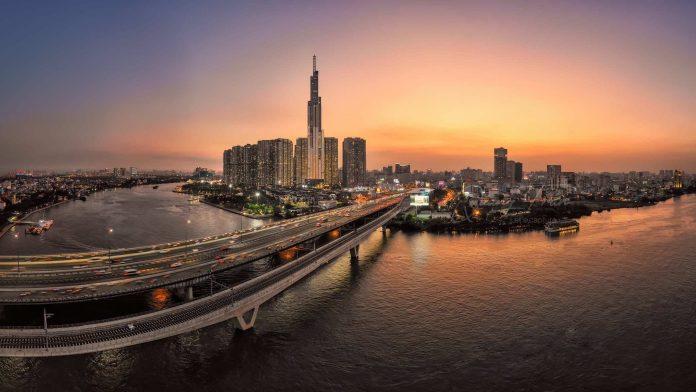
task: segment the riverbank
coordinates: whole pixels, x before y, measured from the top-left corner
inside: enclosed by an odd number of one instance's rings
[[[24,194],[24,198],[19,203],[8,205],[4,210],[0,211],[0,238],[15,226],[15,223],[9,221],[13,214],[19,213],[21,217],[16,220],[25,219],[34,213],[72,200],[80,200],[85,201],[87,196],[107,190],[120,189],[129,189],[138,186],[143,186],[156,185],[181,182],[183,178],[175,177],[162,177],[160,178],[145,178],[120,180],[96,178],[92,178],[90,183],[82,183],[79,187],[75,187],[67,189],[58,189],[50,188],[37,190],[30,194]],[[89,178],[82,181],[90,181]]]
[[[26,213],[12,222],[8,222],[4,227],[0,228],[0,238],[1,238],[14,227],[18,224],[21,224],[23,220],[28,219],[31,215],[56,206],[57,206],[73,200],[64,200],[57,202]]]
[[[611,200],[589,201],[576,201],[560,206],[531,206],[529,210],[505,214],[494,211],[487,213],[481,213],[477,216],[472,209],[457,217],[424,219],[411,214],[403,214],[388,224],[388,228],[410,232],[420,232],[443,233],[448,232],[471,233],[501,233],[544,230],[546,223],[555,220],[567,218],[574,219],[590,216],[595,212],[600,213],[614,209],[649,207],[682,195],[681,194],[656,200],[634,201],[615,201]],[[462,218],[461,215],[468,217]]]
[[[249,214],[239,210],[226,207],[222,205],[210,202],[204,199],[201,199],[200,202],[221,209],[247,218],[256,219],[268,219],[273,218],[274,214],[267,214],[261,215]]]

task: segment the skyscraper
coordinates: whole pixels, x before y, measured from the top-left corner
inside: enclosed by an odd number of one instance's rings
[[[273,152],[273,140],[261,140],[257,142],[258,148],[258,158],[257,179],[259,187],[269,186],[274,184],[274,178],[273,161],[274,157]]]
[[[223,155],[223,175],[225,183],[233,186],[252,187],[257,187],[257,165],[258,167],[257,155],[258,147],[255,145],[248,144],[244,146],[235,146],[225,151]]]
[[[292,185],[293,177],[292,141],[288,139],[275,139],[271,140],[262,140],[258,142],[258,186],[279,186],[288,187]]]
[[[325,137],[324,140],[324,180],[325,184],[331,187],[338,186],[340,182],[338,175],[338,139],[334,137]]]
[[[257,173],[258,167],[258,146],[255,144],[247,144],[242,147],[241,166],[241,173],[240,185],[247,187],[254,188],[258,186],[258,177]]]
[[[365,185],[366,175],[366,143],[365,139],[359,138],[345,138],[342,145],[343,153],[343,187],[353,187],[361,185]]]
[[[522,182],[523,176],[523,164],[520,162],[516,162],[515,164],[514,177],[514,181],[518,183]]]
[[[410,164],[398,164],[398,163],[394,165],[394,170],[395,174],[410,174]]]
[[[562,172],[561,169],[561,165],[547,165],[547,185],[553,190],[560,188],[561,176]]]
[[[324,138],[321,120],[321,98],[319,95],[319,72],[316,67],[316,54],[313,58],[313,73],[310,79],[310,99],[308,102],[308,129],[307,133],[308,145],[308,169],[307,178],[314,180],[322,180],[324,173],[324,160],[325,156],[324,147]]]
[[[683,171],[679,170],[674,170],[673,175],[673,187],[676,189],[682,189],[683,187]]]
[[[494,148],[494,179],[506,179],[507,161],[507,149],[503,148],[504,147]]]
[[[293,144],[291,140],[287,139],[275,139],[273,145],[273,158],[274,174],[273,179],[274,185],[285,187],[290,187],[293,183]]]
[[[294,171],[293,180],[295,186],[301,186],[305,184],[307,178],[308,160],[307,162],[308,148],[308,138],[297,138],[296,140],[294,156]]]
[[[506,165],[506,179],[511,182],[514,182],[514,174],[515,170],[516,162],[512,160],[507,160]]]
[[[231,155],[232,151],[233,150],[229,149],[223,152],[223,181],[227,184],[231,184],[231,173],[230,175],[231,167]]]

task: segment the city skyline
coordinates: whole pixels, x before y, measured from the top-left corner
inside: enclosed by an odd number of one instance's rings
[[[356,135],[370,140],[367,156],[371,170],[396,162],[408,162],[417,170],[455,170],[472,166],[491,171],[490,147],[504,145],[530,170],[543,170],[548,163],[560,162],[572,171],[621,171],[675,168],[696,172],[693,87],[693,39],[696,29],[690,22],[696,13],[693,5],[666,6],[642,4],[633,6],[553,4],[533,12],[517,5],[468,3],[439,8],[404,2],[394,14],[386,3],[348,7],[336,4],[290,7],[271,3],[251,6],[169,7],[162,17],[154,18],[155,5],[87,7],[1,5],[4,14],[16,16],[2,26],[3,52],[9,60],[0,103],[3,152],[0,169],[31,168],[59,169],[128,166],[157,169],[208,166],[221,171],[220,150],[265,139],[303,137],[307,123],[305,111],[308,58],[316,52],[322,60],[323,128],[338,140]],[[265,32],[256,29],[259,21],[274,27]],[[72,21],[69,28],[59,23],[68,17]],[[187,25],[208,26],[202,32]],[[299,25],[308,25],[286,38]]]

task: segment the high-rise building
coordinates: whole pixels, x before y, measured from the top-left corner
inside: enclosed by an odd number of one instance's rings
[[[261,140],[257,142],[258,148],[258,156],[257,177],[258,185],[259,187],[270,186],[274,184],[274,175],[273,162],[274,158],[273,151],[273,140]]]
[[[248,144],[244,146],[235,146],[225,151],[223,155],[223,176],[225,183],[233,186],[252,187],[257,187],[257,146]]]
[[[548,186],[553,190],[558,189],[560,186],[562,172],[561,165],[547,165],[547,177],[546,181]]]
[[[364,138],[345,138],[342,145],[343,153],[343,168],[342,172],[343,176],[343,187],[353,187],[361,185],[365,185],[366,177],[366,142]]]
[[[395,174],[410,174],[411,171],[410,164],[400,164],[396,163],[394,167]]]
[[[308,161],[307,163],[308,155],[308,138],[297,138],[296,140],[294,156],[294,171],[293,180],[295,186],[300,186],[304,185],[307,179]]]
[[[506,176],[505,176],[507,180],[513,182],[514,180],[514,174],[515,170],[516,162],[512,160],[507,160],[506,163]]]
[[[241,162],[242,168],[241,185],[247,187],[254,188],[258,186],[258,145],[254,144],[246,144],[242,149],[242,157]]]
[[[325,184],[331,187],[338,186],[340,182],[338,175],[338,139],[334,137],[324,137],[324,174],[323,176]]]
[[[514,177],[514,181],[518,183],[522,182],[523,176],[523,164],[520,162],[516,162],[515,164]]]
[[[291,140],[287,139],[274,139],[274,168],[275,172],[274,177],[274,185],[285,187],[289,187],[293,185],[293,144]]]
[[[385,175],[393,175],[394,173],[393,168],[390,164],[390,166],[384,166],[382,170],[382,173]]]
[[[506,178],[507,164],[507,149],[503,148],[504,147],[494,148],[494,178],[502,180]]]
[[[308,145],[308,171],[307,178],[313,180],[322,180],[324,173],[324,161],[325,157],[324,144],[324,138],[321,119],[321,98],[319,95],[319,72],[316,66],[316,54],[313,58],[313,73],[310,79],[310,99],[308,102],[308,129],[307,133]]]
[[[227,184],[232,184],[231,175],[231,159],[232,149],[228,149],[223,152],[223,181]]]
[[[292,154],[293,146],[292,142],[288,139],[274,139],[272,140],[262,140],[258,142],[258,186],[279,186],[288,187],[292,185],[293,179],[293,158]]]
[[[683,172],[680,170],[674,170],[673,185],[674,189],[682,189],[683,187]]]

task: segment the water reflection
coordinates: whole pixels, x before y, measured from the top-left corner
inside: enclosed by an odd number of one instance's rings
[[[0,254],[12,255],[17,254],[39,254],[84,251],[99,249],[118,248],[171,242],[262,226],[264,221],[246,218],[202,203],[188,204],[187,195],[171,192],[176,184],[161,185],[157,190],[145,186],[101,192],[90,196],[86,202],[78,201],[65,203],[46,210],[42,214],[56,222],[51,229],[39,236],[25,235],[17,231],[0,238]]]
[[[696,369],[691,342],[696,341],[696,303],[694,253],[696,248],[696,196],[647,208],[618,210],[580,219],[581,229],[577,234],[552,241],[542,231],[504,235],[375,233],[361,244],[358,262],[351,262],[348,255],[341,256],[263,306],[253,332],[237,333],[228,322],[185,335],[123,350],[124,365],[109,379],[110,360],[96,361],[94,370],[88,367],[95,355],[39,360],[0,359],[0,377],[6,390],[54,390],[56,385],[71,390],[236,390],[404,390],[692,390],[696,382]],[[268,269],[268,263],[249,265],[246,273]],[[370,377],[354,377],[367,369]]]
[[[157,288],[151,292],[149,304],[152,309],[156,310],[160,310],[165,308],[171,305],[171,300],[172,294],[170,290],[165,288]]]

